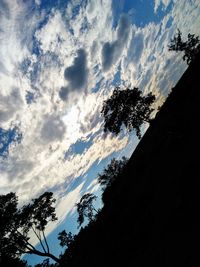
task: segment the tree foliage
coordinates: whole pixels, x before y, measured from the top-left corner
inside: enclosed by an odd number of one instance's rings
[[[150,116],[153,109],[150,107],[155,100],[155,96],[150,93],[143,97],[141,91],[137,88],[121,90],[119,87],[115,88],[111,97],[104,102],[103,107],[101,113],[103,114],[105,123],[104,124],[104,130],[105,132],[109,131],[117,135],[121,131],[122,125],[126,127],[128,131],[135,130],[138,138],[141,138],[141,133],[140,129],[141,125],[145,122],[150,122]]]
[[[175,35],[173,39],[171,39],[171,43],[168,45],[169,51],[182,52],[184,53],[183,58],[183,60],[187,62],[188,65],[193,61],[196,56],[200,51],[200,42],[199,37],[189,33],[188,35],[188,39],[185,41],[182,40],[182,34],[178,28],[178,31],[176,35]]]
[[[94,201],[98,198],[93,194],[89,193],[85,193],[80,200],[76,205],[78,214],[78,218],[77,221],[79,225],[78,227],[80,227],[83,223],[85,218],[88,218],[89,221],[93,221],[95,218],[95,216],[98,212],[93,205],[93,201]]]
[[[58,240],[60,240],[60,246],[62,247],[66,246],[69,247],[72,242],[73,244],[74,240],[74,235],[70,232],[68,233],[64,230],[58,234]]]
[[[60,260],[50,253],[49,245],[48,245],[45,234],[45,228],[48,223],[56,220],[55,208],[53,206],[55,200],[52,192],[46,192],[37,198],[32,200],[32,202],[23,206],[20,210],[18,207],[18,199],[15,193],[12,192],[6,195],[0,195],[0,256],[5,255],[12,258],[19,258],[21,255],[26,253],[49,257],[58,262]],[[30,233],[34,234],[40,243],[42,251],[36,249],[30,242]]]
[[[111,186],[112,184],[116,179],[122,172],[128,161],[129,160],[125,157],[121,157],[123,158],[120,160],[116,160],[114,157],[105,169],[104,169],[102,173],[98,175],[98,181],[104,190],[107,187]]]

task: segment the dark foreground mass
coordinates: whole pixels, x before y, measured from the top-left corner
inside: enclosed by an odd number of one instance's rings
[[[200,137],[198,127],[200,115],[200,56],[193,62],[175,87],[136,149],[123,173],[112,186],[105,191],[103,198],[105,205],[96,222],[81,231],[70,251],[62,256],[61,266],[85,266],[90,267],[131,266],[200,266],[200,235],[199,228],[200,224],[199,217],[200,191]]]

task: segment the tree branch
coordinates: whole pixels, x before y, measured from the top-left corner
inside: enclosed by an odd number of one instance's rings
[[[34,254],[39,256],[48,257],[54,260],[54,261],[59,263],[60,262],[59,258],[58,258],[52,254],[48,252],[44,252],[44,253],[40,251],[35,248],[27,241],[27,244],[25,244],[25,248],[27,249],[23,249],[17,246],[18,251],[22,254]],[[18,254],[20,253],[15,253]],[[31,247],[28,247],[29,246]]]
[[[41,252],[36,249],[34,250],[30,251],[32,252],[27,252],[30,254],[34,254],[39,256],[48,257],[52,259],[56,262],[59,263],[60,261],[61,260],[52,254],[50,253],[45,253]]]
[[[22,253],[20,254],[24,253],[22,254],[31,253],[29,252],[33,250],[34,249],[30,249],[26,244],[25,247],[26,248],[29,250],[25,250],[20,247],[17,245],[16,246],[17,248],[20,253],[15,253],[18,254]]]
[[[50,251],[48,243],[46,239],[46,237],[43,229],[42,232],[43,236],[47,249],[48,254]]]
[[[45,254],[47,252],[42,242],[41,238],[37,233],[35,229],[34,230],[33,226],[31,226],[32,229],[39,241],[41,245],[44,252]]]

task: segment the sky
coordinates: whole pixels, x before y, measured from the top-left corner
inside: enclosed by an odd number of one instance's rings
[[[124,130],[117,136],[103,133],[103,120],[101,113],[103,101],[109,97],[116,86],[127,87],[137,87],[145,94],[151,92],[156,96],[155,108],[161,105],[173,87],[187,68],[186,63],[182,61],[182,55],[174,52],[169,52],[167,45],[179,28],[185,39],[189,32],[200,36],[200,0],[111,0],[11,0],[0,0],[0,194],[6,194],[13,190],[19,197],[19,205],[22,206],[46,191],[52,191],[57,200],[56,204],[57,222],[48,226],[46,230],[50,243],[55,242],[57,233],[65,228],[68,231],[77,232],[75,204],[85,192],[91,192],[97,194],[99,198],[96,205],[101,205],[100,198],[101,191],[96,180],[98,175],[113,157],[120,158],[124,156],[130,157],[138,142],[134,132],[128,133]],[[37,262],[38,258],[33,256],[27,258],[30,264]],[[52,247],[54,254],[59,254],[60,248],[56,245]],[[32,242],[36,245],[36,240],[32,236]]]

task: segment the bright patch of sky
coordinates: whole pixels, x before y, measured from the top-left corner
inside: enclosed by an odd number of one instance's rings
[[[200,36],[200,4],[198,0],[187,1],[161,0],[111,1],[89,0],[85,1],[73,0],[66,1],[62,0],[38,0],[18,1],[0,0],[0,171],[1,178],[0,193],[5,194],[13,190],[19,197],[20,205],[29,201],[45,191],[53,191],[57,200],[56,209],[59,219],[56,224],[52,224],[47,228],[47,233],[52,233],[49,240],[56,235],[58,227],[66,223],[71,230],[76,228],[72,214],[76,214],[73,206],[87,190],[99,194],[99,189],[95,181],[97,175],[110,161],[112,157],[130,156],[138,141],[134,133],[122,132],[120,136],[105,135],[103,131],[103,119],[101,115],[102,104],[111,94],[114,87],[120,85],[138,87],[145,93],[152,92],[156,95],[156,106],[161,105],[168,94],[188,66],[182,60],[182,56],[168,51],[168,44],[179,27],[185,38],[189,32]],[[32,237],[34,244],[37,241]]]

